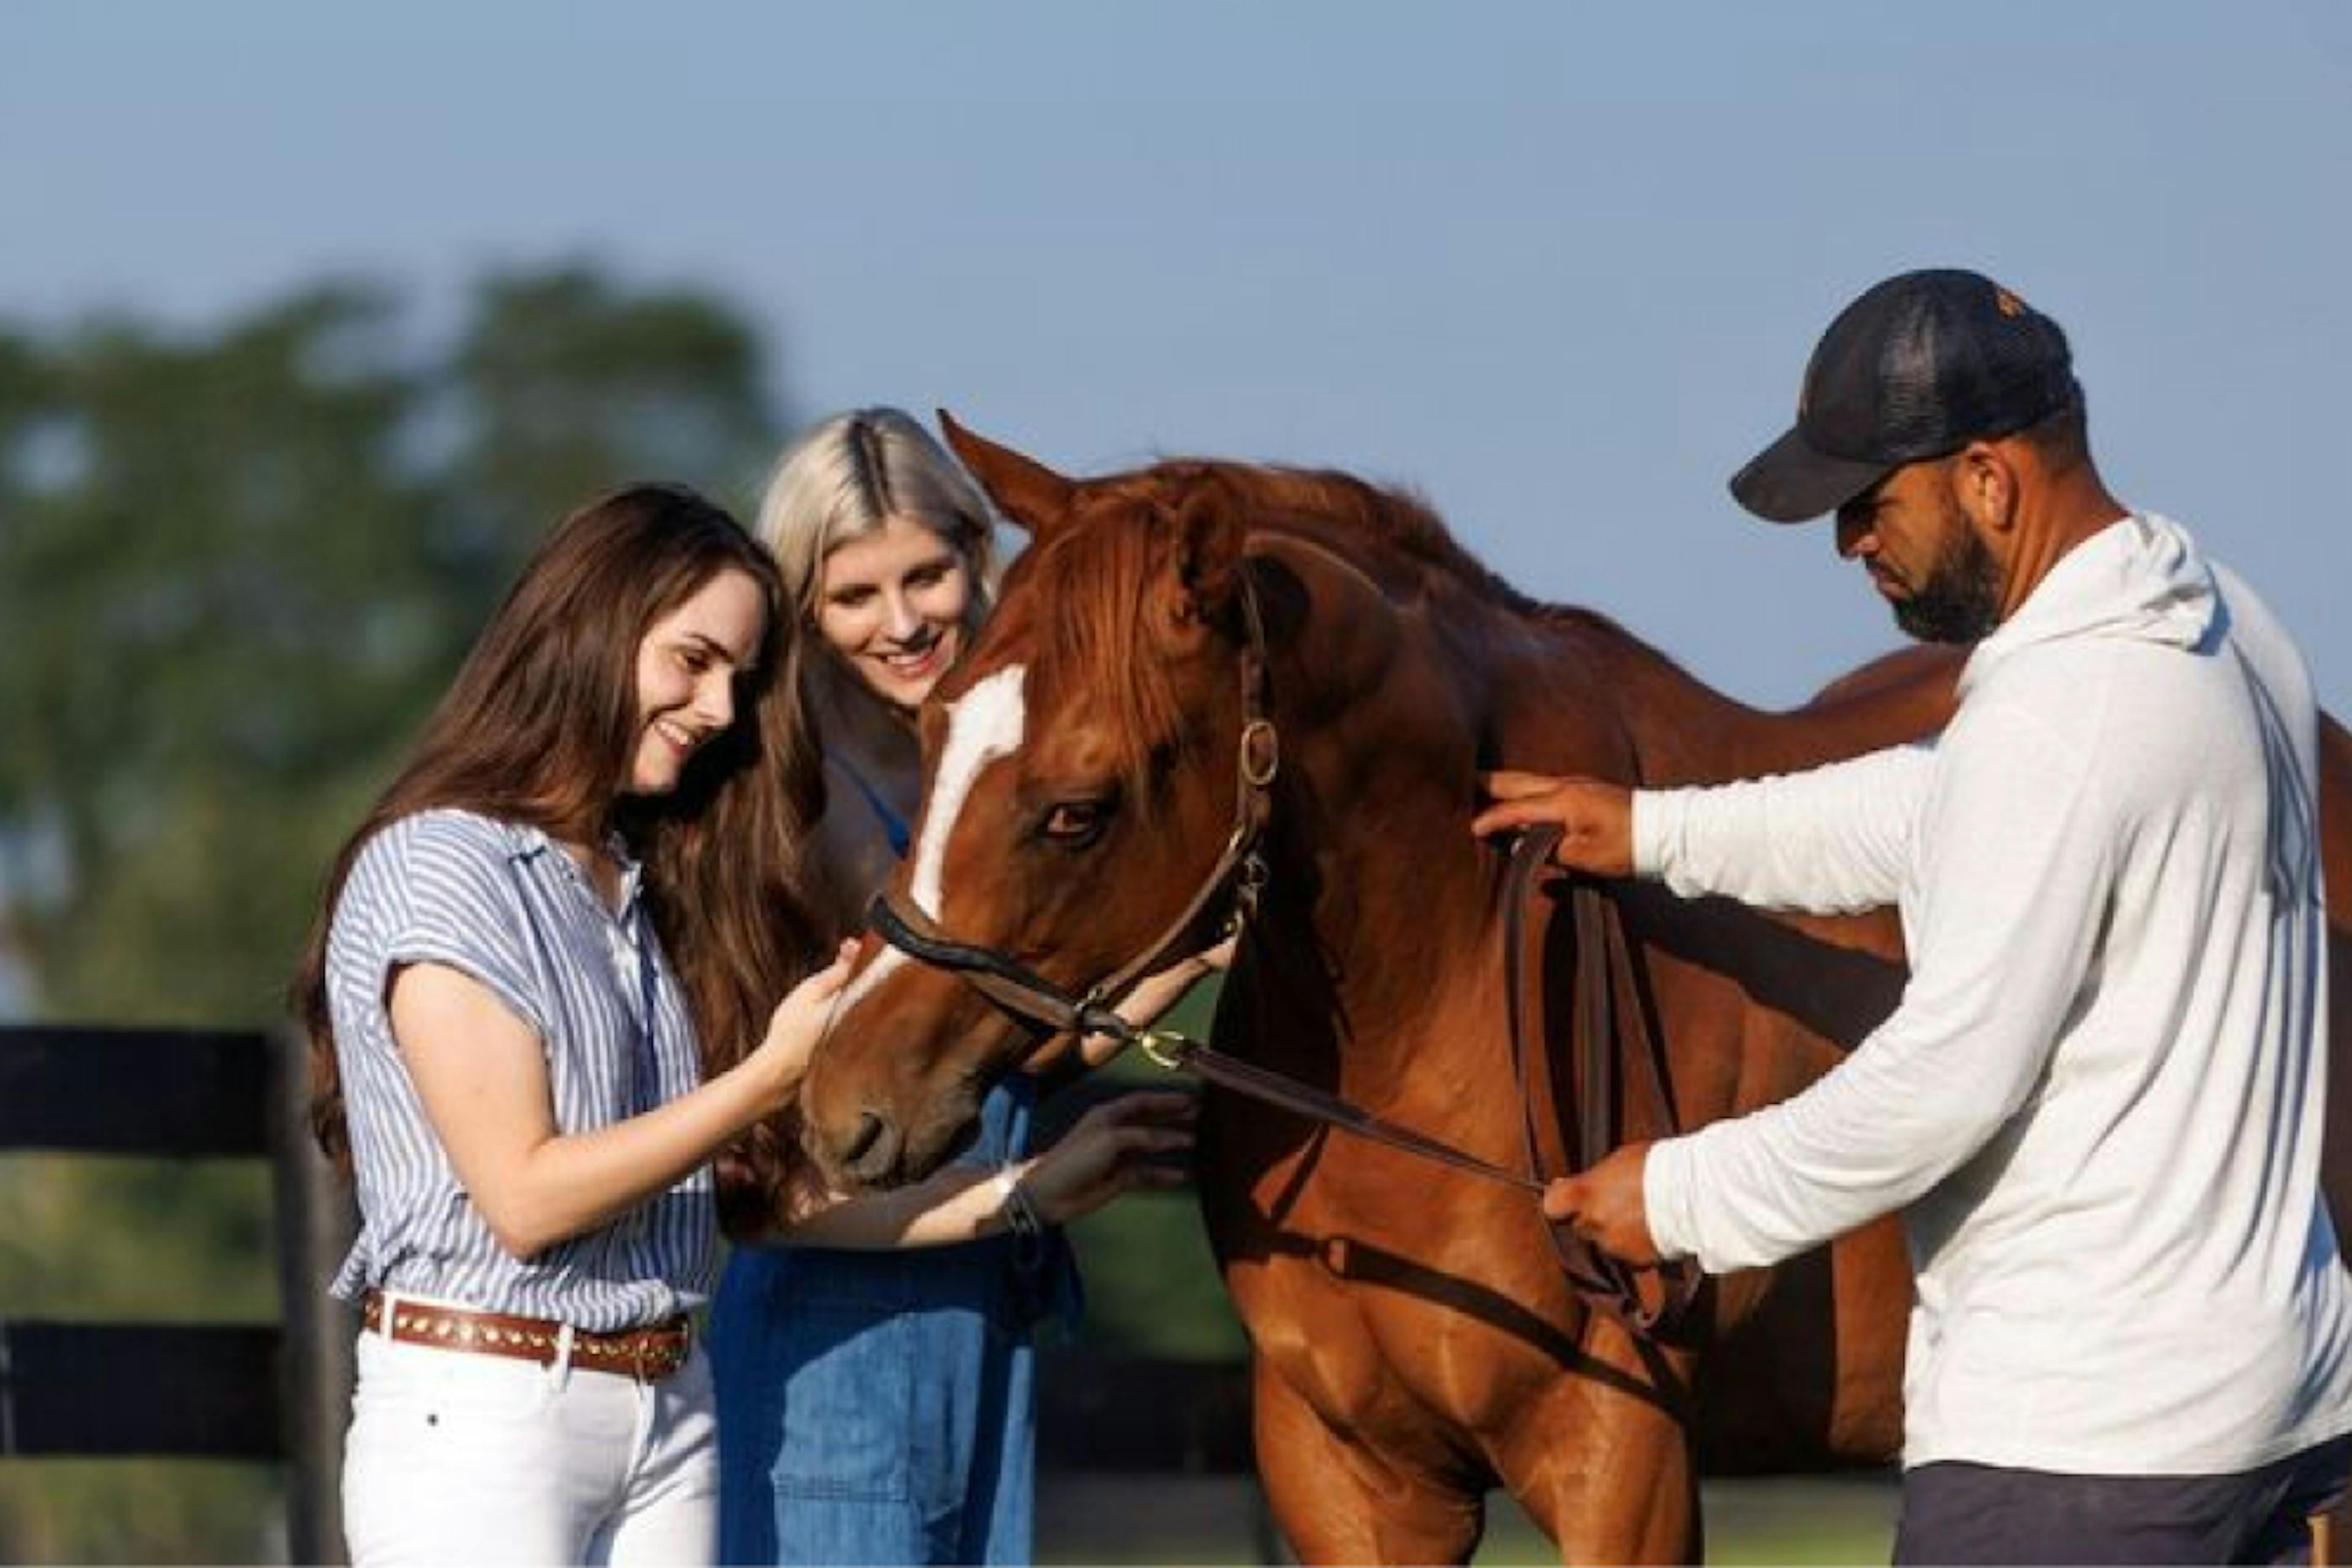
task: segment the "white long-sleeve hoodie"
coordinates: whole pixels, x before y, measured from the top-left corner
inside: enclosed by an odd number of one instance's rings
[[[2249,1469],[2352,1428],[2352,1293],[2317,1183],[2325,1094],[2326,926],[2316,842],[2316,704],[2294,643],[2259,600],[2167,519],[2137,514],[2070,551],[1965,667],[1958,713],[1940,740],[1817,770],[1716,788],[1637,794],[1633,816],[1635,867],[1682,892],[1823,912],[1899,905],[1912,975],[1895,1013],[1828,1075],[1790,1100],[1655,1145],[1644,1170],[1649,1225],[1661,1249],[1719,1271],[1781,1259],[1886,1212],[1903,1210],[1917,1282],[1906,1373],[1906,1465],[1953,1459],[2072,1473],[2210,1475]]]

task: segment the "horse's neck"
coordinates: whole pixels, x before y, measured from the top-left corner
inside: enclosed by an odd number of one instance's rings
[[[1784,711],[1766,711],[1744,705],[1706,686],[1654,650],[1613,626],[1584,634],[1596,644],[1581,657],[1605,669],[1612,702],[1636,755],[1638,782],[1654,787],[1708,783],[1801,770],[1930,736],[1941,730],[1952,712],[1959,655],[1949,650],[1916,649],[1879,661],[1833,685],[1810,704]]]
[[[1432,1080],[1428,1054],[1476,1040],[1464,1010],[1499,1005],[1490,968],[1498,852],[1468,831],[1477,771],[1495,763],[1485,725],[1463,723],[1486,699],[1482,644],[1491,629],[1462,607],[1443,604],[1391,605],[1362,577],[1319,581],[1316,615],[1299,641],[1279,653],[1272,681],[1285,757],[1271,833],[1277,865],[1266,942],[1282,946],[1270,965],[1296,1014],[1280,1030],[1303,1054],[1292,1068],[1312,1073],[1322,1052],[1340,1051],[1339,1075],[1350,1092],[1387,1104],[1391,1092]]]
[[[1935,733],[1949,716],[1958,656],[1915,651],[1866,667],[1802,709],[1763,712],[1713,690],[1605,618],[1570,610],[1532,612],[1391,560],[1371,568],[1338,541],[1308,536],[1278,542],[1272,552],[1299,574],[1312,606],[1294,642],[1277,651],[1273,682],[1289,779],[1281,808],[1293,881],[1306,884],[1296,915],[1312,920],[1322,963],[1363,1045],[1395,1022],[1426,1016],[1449,984],[1493,957],[1501,855],[1468,834],[1481,772],[1496,768],[1590,773],[1663,787],[1811,767]]]
[[[1868,667],[1807,707],[1779,714],[1748,708],[1708,688],[1610,622],[1570,613],[1538,621],[1455,605],[1428,606],[1395,620],[1393,647],[1376,658],[1371,607],[1357,603],[1352,619],[1298,649],[1276,682],[1318,718],[1284,734],[1286,767],[1295,773],[1280,808],[1287,886],[1299,901],[1286,914],[1312,926],[1315,950],[1291,955],[1319,969],[1349,1027],[1349,1065],[1383,1074],[1383,1051],[1419,1048],[1420,1021],[1467,1005],[1466,994],[1498,984],[1500,851],[1468,834],[1481,771],[1497,767],[1591,773],[1662,787],[1805,768],[1932,734],[1948,719],[1958,656],[1907,655]]]

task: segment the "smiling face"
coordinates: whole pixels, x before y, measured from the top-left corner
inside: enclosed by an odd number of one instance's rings
[[[767,607],[761,586],[747,572],[722,569],[676,607],[655,621],[639,643],[636,673],[640,730],[630,769],[628,794],[664,795],[676,789],[690,757],[735,721],[736,684],[751,667],[766,631]]]
[[[916,520],[894,512],[879,527],[845,541],[824,556],[815,615],[819,633],[870,690],[891,705],[909,710],[920,705],[962,649],[973,592],[970,565],[953,542]]]

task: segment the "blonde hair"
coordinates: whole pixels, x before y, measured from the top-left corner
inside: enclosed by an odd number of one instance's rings
[[[782,452],[764,489],[755,530],[777,560],[789,600],[804,626],[814,625],[824,559],[841,544],[880,530],[891,517],[902,517],[926,527],[956,550],[964,563],[972,586],[965,624],[975,630],[987,613],[998,574],[994,547],[995,513],[983,493],[947,451],[911,416],[895,407],[875,406],[836,414],[808,428]],[[827,661],[810,660],[811,674]]]

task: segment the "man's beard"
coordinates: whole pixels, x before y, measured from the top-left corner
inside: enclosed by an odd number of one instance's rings
[[[1914,638],[1931,643],[1965,644],[1978,640],[1998,627],[2002,584],[2000,566],[1961,511],[1955,506],[1948,517],[1947,544],[1926,580],[1908,598],[1894,602],[1893,612],[1899,627]]]

